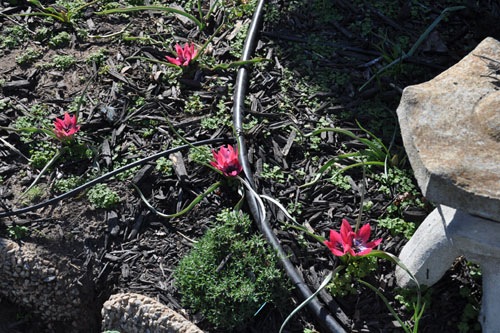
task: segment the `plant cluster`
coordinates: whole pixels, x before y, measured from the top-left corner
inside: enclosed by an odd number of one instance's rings
[[[345,269],[335,274],[332,279],[326,287],[327,290],[335,297],[345,297],[351,295],[356,295],[360,290],[360,284],[358,281],[369,277],[378,270],[379,264],[377,257],[363,257],[351,261],[345,265]]]
[[[173,171],[173,162],[170,160],[164,157],[160,157],[156,162],[156,164],[155,169],[165,175],[168,176],[172,175]]]
[[[39,50],[32,48],[28,48],[25,53],[21,56],[16,58],[16,62],[20,65],[25,65],[29,64],[33,62],[37,59],[41,57],[42,57],[43,53]]]
[[[185,304],[197,312],[201,312],[211,323],[220,328],[228,329],[249,327],[256,312],[265,304],[280,306],[288,294],[285,277],[277,266],[277,255],[267,247],[264,239],[252,230],[252,222],[248,215],[240,211],[224,210],[217,216],[214,227],[208,231],[194,246],[190,253],[181,260],[175,272],[176,282],[182,294]]]
[[[16,240],[20,240],[29,234],[29,228],[25,227],[27,226],[17,225],[11,225],[7,227],[8,236],[9,235],[12,239]]]
[[[120,202],[120,197],[117,192],[108,187],[107,184],[99,183],[89,190],[87,194],[87,197],[90,203],[97,208],[109,209],[116,205]]]
[[[371,229],[369,224],[365,224],[355,232],[353,230],[349,222],[343,218],[340,233],[334,230],[330,230],[330,235],[329,240],[325,240],[325,244],[335,256],[342,257],[345,269],[337,273],[333,276],[332,281],[327,286],[328,290],[334,295],[344,296],[356,293],[359,289],[358,281],[366,277],[377,269],[378,263],[377,258],[366,256],[383,241],[379,239],[373,241],[369,241]]]
[[[330,249],[335,256],[343,257],[344,255],[349,254],[349,257],[362,257],[368,254],[383,241],[379,239],[373,241],[369,241],[371,230],[369,223],[364,225],[358,230],[354,231],[349,223],[346,219],[343,218],[340,233],[334,230],[330,230],[330,236],[329,240],[325,241],[325,245]]]

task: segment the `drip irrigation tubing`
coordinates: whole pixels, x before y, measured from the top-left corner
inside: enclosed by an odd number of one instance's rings
[[[1,211],[0,218],[8,217],[30,212],[43,207],[48,206],[75,195],[83,190],[129,169],[182,150],[188,149],[192,146],[200,146],[210,144],[226,143],[234,140],[225,138],[218,138],[199,141],[166,150],[131,163],[105,174],[61,195],[34,205],[17,209]],[[307,299],[313,294],[289,259],[272,230],[268,220],[261,220],[261,209],[254,195],[248,195],[247,201],[252,215],[256,221],[259,229],[269,244],[277,251],[281,264],[303,300]],[[239,150],[239,158],[242,165],[245,177],[249,184],[254,190],[253,174],[247,157],[248,153],[245,142],[243,126],[244,108],[248,78],[248,69],[243,65],[238,71],[235,86],[233,110],[233,123]],[[243,49],[241,60],[248,61],[256,48],[258,30],[261,24],[265,0],[259,0],[250,25]],[[329,333],[345,333],[346,331],[330,312],[315,298],[308,303],[308,308],[314,315],[321,326]],[[335,303],[334,307],[340,309]]]
[[[233,142],[235,139],[227,138],[215,138],[213,139],[201,140],[193,143],[187,144],[166,150],[153,155],[149,156],[128,164],[117,169],[109,172],[73,189],[58,196],[34,205],[18,209],[4,211],[0,212],[0,218],[8,217],[25,213],[50,205],[54,204],[62,200],[75,195],[85,189],[90,187],[127,170],[146,163],[179,151],[188,149],[194,146],[201,146],[209,144],[218,144],[222,143]]]
[[[248,151],[245,142],[243,126],[244,108],[244,102],[247,90],[248,74],[248,69],[243,65],[238,71],[235,85],[235,89],[233,97],[233,124],[237,143],[239,150],[239,158],[242,165],[245,177],[250,186],[255,190],[255,184],[253,181],[253,175],[248,158]],[[254,195],[248,195],[247,200],[252,216],[257,222],[258,228],[268,242],[278,254],[281,264],[298,292],[303,301],[311,296],[312,292],[288,258],[287,254],[283,249],[280,244],[270,225],[268,220],[262,220],[261,208]],[[317,321],[327,333],[346,333],[345,329],[329,311],[315,297],[308,304],[308,308],[314,315]],[[259,0],[256,8],[254,12],[244,45],[241,60],[245,61],[249,61],[256,47],[258,31],[263,19],[263,8],[266,0]],[[334,307],[340,310],[339,306],[334,303]]]

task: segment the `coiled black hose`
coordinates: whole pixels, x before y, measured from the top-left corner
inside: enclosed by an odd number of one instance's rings
[[[253,174],[248,159],[248,153],[245,142],[243,127],[242,128],[244,113],[244,100],[246,95],[248,75],[248,70],[243,66],[238,70],[233,101],[233,124],[238,145],[239,151],[239,158],[247,181],[254,189]],[[253,195],[248,195],[247,200],[251,213],[257,223],[259,230],[263,234],[267,241],[277,252],[282,265],[302,299],[305,300],[313,294],[288,258],[271,228],[268,221],[262,220],[261,209],[256,199]],[[251,56],[255,49],[258,30],[261,25],[265,0],[259,0],[250,25],[243,49],[241,60],[244,61],[250,60]],[[308,303],[309,310],[315,315],[318,322],[326,332],[337,333],[342,333],[346,332],[342,326],[318,300],[319,299],[315,298]]]

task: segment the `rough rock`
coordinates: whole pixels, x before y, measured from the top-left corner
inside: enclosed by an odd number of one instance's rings
[[[181,315],[159,302],[149,297],[143,295],[132,293],[123,293],[112,295],[104,304],[102,310],[102,330],[116,330],[122,333],[152,333],[156,332],[160,333],[204,333],[199,328]]]
[[[71,327],[72,332],[87,332],[97,323],[91,319],[90,313],[94,307],[85,300],[92,299],[92,289],[85,277],[84,270],[72,263],[70,259],[64,256],[52,254],[42,247],[37,245],[25,242],[19,244],[8,239],[0,238],[0,294],[14,303],[32,310],[34,314],[39,315],[42,320],[48,323],[63,323],[66,328]]]
[[[405,147],[416,178],[425,196],[432,202],[446,205],[479,216],[499,222],[500,218],[500,90],[500,43],[493,38],[486,38],[474,50],[455,65],[430,81],[405,88],[397,111]]]

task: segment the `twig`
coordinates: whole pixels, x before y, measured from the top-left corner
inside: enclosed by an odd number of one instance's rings
[[[0,17],[1,16],[7,19],[13,23],[21,27],[33,35],[36,35],[36,32],[33,31],[28,28],[27,26],[20,23],[13,19],[8,15],[6,15],[2,13],[0,13]]]
[[[129,23],[121,30],[117,32],[112,33],[107,35],[88,35],[89,38],[93,38],[100,39],[109,38],[120,35],[121,34],[125,32],[126,30],[132,23]]]
[[[12,145],[6,141],[2,138],[0,136],[0,141],[13,151],[28,161],[30,161],[31,160],[27,157],[20,151]]]

